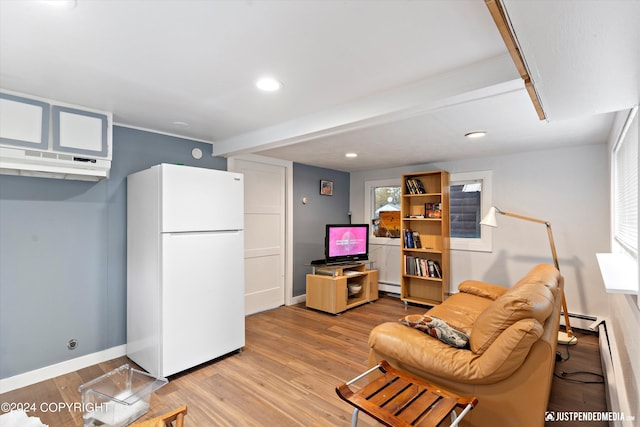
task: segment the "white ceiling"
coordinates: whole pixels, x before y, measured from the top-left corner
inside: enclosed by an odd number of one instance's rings
[[[503,0],[548,119],[540,122],[483,0],[304,1],[110,0],[78,0],[75,9],[55,9],[39,1],[0,0],[0,84],[1,88],[113,112],[116,124],[148,129],[210,142],[216,155],[256,153],[332,169],[356,171],[577,144],[604,143],[610,129],[614,112],[638,103],[640,91],[640,1]],[[261,93],[253,86],[256,78],[270,74],[285,83],[278,93]],[[464,133],[478,129],[490,132],[486,138],[474,141],[463,138]],[[356,159],[344,158],[346,151],[359,153]]]

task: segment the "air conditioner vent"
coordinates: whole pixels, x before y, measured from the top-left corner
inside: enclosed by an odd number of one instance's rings
[[[37,157],[41,157],[41,152],[39,151],[29,150],[25,150],[25,156]]]

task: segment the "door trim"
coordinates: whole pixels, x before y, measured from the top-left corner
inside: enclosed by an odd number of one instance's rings
[[[285,244],[284,268],[285,272],[284,283],[285,291],[284,300],[286,306],[296,304],[301,301],[293,297],[293,223],[292,219],[293,211],[293,162],[257,155],[249,154],[245,155],[235,156],[227,158],[227,170],[236,172],[235,165],[235,160],[241,160],[283,167],[285,168]]]

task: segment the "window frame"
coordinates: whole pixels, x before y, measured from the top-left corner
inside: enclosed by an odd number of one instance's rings
[[[389,179],[365,181],[364,213],[365,223],[370,224],[369,244],[374,244],[400,246],[400,238],[382,237],[373,236],[373,229],[371,226],[373,218],[374,206],[375,199],[373,197],[374,188],[379,187],[392,187],[394,186],[401,187],[401,178],[391,178]]]
[[[640,276],[640,261],[637,249],[630,248],[616,237],[616,205],[615,201],[616,193],[616,153],[622,144],[628,141],[627,134],[631,125],[636,126],[635,132],[637,138],[640,125],[638,121],[638,107],[636,106],[630,110],[619,135],[611,147],[609,155],[610,167],[610,204],[611,222],[610,227],[611,253],[596,253],[605,288],[608,293],[616,293],[640,295],[640,284],[638,280]],[[640,168],[640,159],[636,159],[639,163],[636,167]],[[640,308],[640,297],[636,303]],[[640,143],[636,138],[635,143]]]
[[[482,218],[492,205],[492,171],[473,171],[475,172],[451,173],[449,186],[481,181],[482,183],[481,202],[481,216]],[[450,238],[450,250],[470,251],[481,252],[493,252],[493,228],[484,226],[480,228],[481,234],[481,238]]]

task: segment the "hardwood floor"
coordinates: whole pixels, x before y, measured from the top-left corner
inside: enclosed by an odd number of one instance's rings
[[[563,412],[607,412],[605,389],[603,382],[598,336],[593,332],[573,330],[579,342],[573,346],[559,345],[558,350],[562,356],[563,361],[556,362],[555,374],[553,381],[548,409],[550,413]],[[566,427],[578,425],[582,427],[607,427],[609,422],[599,421],[555,421],[546,423],[546,427]],[[555,415],[558,419],[560,414]]]
[[[409,313],[423,313],[426,307],[408,306],[408,312],[397,298],[382,295],[379,300],[335,316],[307,309],[302,305],[281,308],[246,317],[246,345],[244,350],[171,377],[169,383],[152,395],[150,411],[140,420],[146,420],[187,403],[189,411],[184,423],[188,426],[348,426],[353,408],[338,398],[334,390],[337,384],[354,377],[367,368],[367,339],[369,331],[380,322],[396,320]],[[80,403],[78,386],[130,361],[123,357],[1,395],[0,402],[32,403],[37,410],[29,415],[37,416],[51,427],[82,427],[82,413],[78,410],[40,411],[42,403],[55,402]],[[550,407],[550,411],[605,411],[604,385],[600,384],[585,385],[554,378]],[[557,364],[557,371],[600,370],[597,336],[580,334],[579,344],[570,348],[571,359]],[[359,417],[359,426],[378,425],[365,415]],[[572,425],[555,422],[546,424],[554,427]],[[600,424],[579,423],[583,426],[596,426]]]

